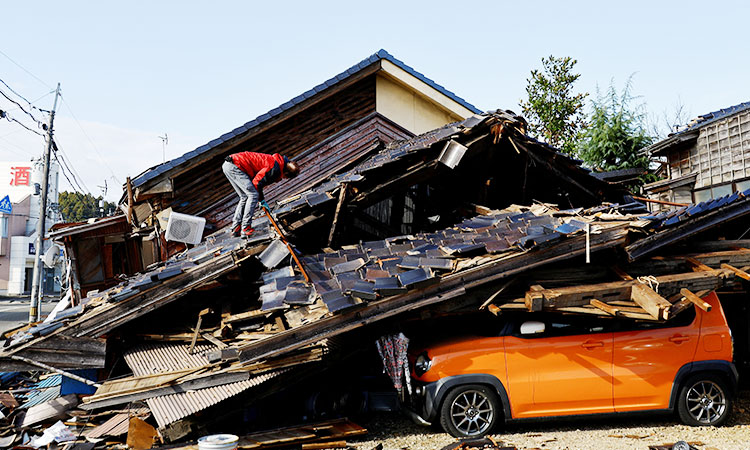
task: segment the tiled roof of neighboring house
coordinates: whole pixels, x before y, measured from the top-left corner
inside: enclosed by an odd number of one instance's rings
[[[677,144],[697,138],[697,130],[702,127],[730,116],[750,109],[750,102],[746,102],[701,115],[694,119],[683,128],[678,131],[640,151],[645,154],[657,154]]]
[[[750,109],[750,102],[746,102],[725,108],[706,114],[698,116],[695,120],[688,124],[688,127],[677,132],[676,134],[696,129],[698,128],[740,112]]]
[[[382,60],[387,60],[469,110],[475,113],[481,113],[482,111],[396,58],[385,50],[381,49],[366,59],[324,82],[233,130],[181,156],[147,170],[132,180],[133,186],[137,187],[190,159],[200,155],[239,135],[276,117],[293,107],[323,91],[343,81],[364,69]]]

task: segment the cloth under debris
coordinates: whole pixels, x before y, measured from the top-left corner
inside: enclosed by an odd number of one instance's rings
[[[395,388],[402,394],[404,383],[410,395],[412,391],[410,380],[410,374],[407,355],[409,339],[402,333],[397,334],[381,336],[376,342],[377,348],[383,362],[384,367],[384,371],[391,379]]]

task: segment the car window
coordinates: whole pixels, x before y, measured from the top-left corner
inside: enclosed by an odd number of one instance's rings
[[[526,338],[552,337],[593,334],[610,332],[615,329],[615,322],[611,319],[587,316],[568,316],[556,314],[528,314],[518,317],[515,321],[515,328],[512,334],[519,337]],[[542,321],[545,325],[545,332],[533,335],[520,335],[520,327],[523,322],[530,321]]]
[[[696,318],[696,312],[695,307],[691,307],[680,313],[673,318],[665,322],[640,321],[626,320],[620,320],[618,326],[618,331],[630,331],[669,328],[685,327],[692,324]]]

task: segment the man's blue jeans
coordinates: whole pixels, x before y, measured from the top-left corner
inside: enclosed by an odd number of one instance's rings
[[[243,230],[252,225],[252,217],[257,206],[259,197],[258,193],[254,186],[250,177],[233,163],[225,161],[222,166],[222,170],[239,197],[239,199],[233,219],[232,229],[241,224]]]

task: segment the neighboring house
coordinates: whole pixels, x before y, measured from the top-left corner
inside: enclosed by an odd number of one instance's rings
[[[177,158],[151,168],[131,180],[120,205],[139,236],[118,229],[110,233],[100,224],[90,224],[98,230],[92,235],[86,225],[59,231],[56,236],[63,239],[69,252],[78,251],[77,261],[105,261],[108,257],[106,243],[136,240],[127,253],[128,262],[122,265],[131,274],[155,260],[162,260],[184,248],[183,244],[163,241],[166,220],[173,211],[207,218],[207,232],[229,225],[238,198],[221,171],[221,165],[226,155],[242,151],[254,151],[283,154],[300,163],[303,172],[298,178],[269,186],[264,193],[269,202],[309,188],[336,173],[356,164],[394,140],[404,139],[480,113],[478,109],[394,57],[383,49],[360,63],[235,129]],[[105,269],[104,274],[74,266],[82,292],[115,284],[116,280]],[[94,235],[99,243],[82,252],[77,240]],[[405,208],[407,192],[395,204],[395,208]]]
[[[41,162],[0,162],[0,201],[7,197],[12,208],[10,212],[0,212],[0,229],[1,233],[0,244],[0,294],[13,296],[30,294],[31,289],[35,252],[36,230],[39,214],[39,205],[40,197],[37,193],[37,184],[41,184],[43,173]],[[60,276],[60,267],[52,268],[44,267],[42,283],[44,294],[59,293],[60,285],[55,282],[55,276]],[[58,197],[58,166],[54,163],[50,166],[49,203],[56,204]],[[47,226],[51,227],[57,220],[56,214],[48,213]],[[44,250],[48,249],[50,244],[45,242]]]
[[[666,179],[644,186],[645,193],[657,200],[679,203],[696,203],[724,196],[736,191],[743,191],[750,188],[750,102],[745,102],[731,107],[700,116],[682,129],[645,149],[651,156],[665,158]]]

